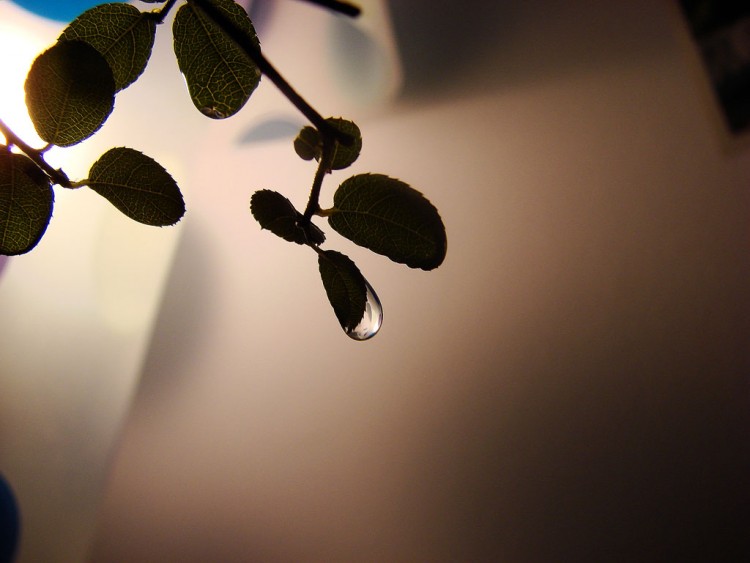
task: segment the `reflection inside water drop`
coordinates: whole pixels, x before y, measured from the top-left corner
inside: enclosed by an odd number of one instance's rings
[[[381,327],[383,318],[383,311],[381,303],[375,292],[368,282],[365,281],[366,289],[366,305],[364,315],[362,319],[358,325],[352,329],[345,331],[347,335],[354,340],[363,341],[375,336]]]

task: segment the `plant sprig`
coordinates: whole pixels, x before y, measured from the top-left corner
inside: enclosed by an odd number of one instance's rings
[[[322,250],[326,235],[312,220],[316,217],[325,218],[332,229],[354,243],[413,268],[431,270],[443,263],[447,245],[445,229],[437,210],[422,194],[405,183],[381,174],[358,174],[342,182],[334,194],[334,207],[323,211],[318,203],[326,176],[350,166],[360,155],[363,140],[357,125],[343,118],[324,118],[287,81],[263,53],[253,25],[245,10],[233,0],[183,0],[178,8],[178,0],[142,0],[162,7],[144,12],[130,4],[108,3],[86,10],[64,29],[58,41],[34,60],[25,83],[27,106],[33,123],[45,146],[37,150],[23,141],[0,119],[0,130],[6,141],[0,148],[0,254],[23,254],[36,246],[46,231],[54,204],[53,187],[92,189],[130,218],[147,225],[174,225],[185,213],[184,199],[176,182],[160,164],[135,149],[120,146],[107,151],[93,163],[85,180],[71,180],[64,171],[50,166],[43,157],[49,148],[74,146],[98,132],[113,110],[117,93],[135,83],[147,67],[158,28],[173,9],[177,8],[172,27],[175,55],[195,108],[210,118],[225,119],[241,111],[265,75],[309,122],[293,142],[299,157],[317,162],[307,205],[301,214],[284,195],[269,189],[256,191],[251,198],[251,212],[261,227],[286,240],[314,249],[326,294],[344,331],[357,340],[374,336],[382,321],[382,308],[374,291],[352,260],[335,250]],[[352,18],[360,14],[357,6],[338,0],[306,0]]]

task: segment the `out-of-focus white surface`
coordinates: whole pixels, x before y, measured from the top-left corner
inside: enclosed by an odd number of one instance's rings
[[[41,243],[29,254],[9,258],[0,278],[0,468],[15,491],[21,514],[21,542],[17,561],[82,561],[88,553],[105,475],[115,441],[137,382],[179,234],[179,228],[156,229],[137,224],[122,216],[110,203],[85,188],[73,191],[58,188],[52,221]],[[118,96],[114,115],[97,135],[71,149],[53,149],[46,154],[49,163],[62,167],[72,179],[84,179],[91,164],[109,147],[125,145],[142,150],[165,165],[185,189],[190,187],[179,155],[187,154],[201,123],[180,117],[193,109],[167,99],[177,92],[184,98],[184,88],[174,62],[166,69],[165,50],[171,45],[159,43],[149,70],[158,77],[141,92],[127,91]],[[55,41],[63,25],[37,18],[7,2],[0,2],[0,117],[29,144],[41,146],[23,105],[25,75],[34,57]],[[133,111],[144,103],[162,116],[163,131],[155,131],[149,126],[155,115],[134,117]],[[168,130],[178,133],[176,142]]]
[[[742,547],[741,504],[747,499],[750,239],[748,155],[726,153],[693,73],[694,53],[670,5],[657,3],[542,2],[392,3],[404,50],[405,96],[397,106],[361,121],[365,148],[353,171],[387,172],[423,190],[442,212],[450,245],[445,265],[431,274],[409,271],[330,236],[325,247],[342,249],[356,261],[383,301],[386,318],[380,335],[361,345],[343,335],[324,296],[313,253],[260,231],[246,209],[253,189],[278,188],[302,208],[314,170],[294,157],[289,140],[264,146],[234,145],[235,134],[209,133],[202,161],[195,162],[195,180],[213,191],[196,193],[138,394],[107,488],[93,561],[660,561],[702,557],[731,560],[730,550]],[[316,92],[305,40],[291,41],[306,22],[289,19],[287,34],[270,35],[265,50],[326,113],[334,111]],[[327,181],[329,195],[341,172]]]
[[[138,392],[107,484],[92,561],[609,561],[736,560],[737,550],[748,546],[742,519],[747,501],[750,283],[750,158],[726,152],[694,74],[694,54],[671,6],[655,2],[438,3],[392,3],[405,68],[404,98],[387,112],[351,114],[364,131],[364,151],[352,172],[373,171],[397,176],[425,192],[441,211],[448,230],[449,254],[443,267],[429,274],[407,270],[331,236],[326,244],[352,256],[381,297],[386,315],[381,334],[366,343],[354,343],[342,333],[324,295],[313,253],[260,231],[247,210],[254,189],[275,188],[303,207],[314,168],[294,156],[290,140],[263,145],[236,143],[259,119],[285,112],[283,100],[265,83],[245,119],[208,128],[189,171],[195,189]],[[318,91],[305,34],[315,10],[297,3],[300,18],[278,19],[263,48],[325,115],[338,111],[338,104]],[[327,196],[344,171],[327,180]]]

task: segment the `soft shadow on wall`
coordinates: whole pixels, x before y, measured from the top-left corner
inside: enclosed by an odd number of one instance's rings
[[[686,85],[664,10],[644,1],[593,10],[594,2],[432,3],[392,2],[407,68],[407,98],[420,100],[418,110],[370,124],[368,136],[392,168],[416,177],[442,204],[452,245],[444,268],[413,292],[411,277],[383,281],[392,327],[364,350],[326,341],[318,330],[306,337],[320,346],[314,371],[297,358],[302,340],[262,338],[272,327],[268,295],[280,293],[279,277],[263,283],[262,302],[245,304],[267,326],[252,336],[228,331],[224,320],[211,327],[242,353],[215,357],[201,373],[192,368],[212,350],[190,351],[187,363],[177,356],[183,346],[197,346],[201,339],[180,335],[166,351],[182,374],[166,375],[156,353],[169,339],[159,336],[147,369],[170,389],[168,400],[153,404],[170,415],[157,422],[136,408],[115,474],[112,500],[105,508],[96,560],[223,560],[544,561],[742,561],[737,552],[748,548],[743,531],[748,468],[747,349],[746,236],[732,164],[717,156]],[[497,57],[455,56],[442,37]],[[341,368],[380,350],[376,365],[366,362],[356,375]],[[168,308],[189,327],[207,314],[186,315],[175,301]],[[188,247],[178,262],[176,282],[189,277]],[[428,101],[455,95],[465,102],[430,106]],[[317,292],[296,303],[317,303],[321,294]],[[193,391],[192,403],[173,391]],[[311,317],[323,327],[323,308]]]
[[[634,275],[632,293],[587,312],[585,306],[595,298],[584,289],[546,314],[528,338],[527,347],[516,358],[500,343],[488,343],[486,364],[500,361],[496,349],[503,349],[503,375],[485,368],[439,416],[421,444],[419,466],[435,468],[428,475],[414,476],[420,504],[433,507],[433,525],[446,553],[469,554],[470,560],[551,561],[605,560],[611,561],[740,560],[749,555],[746,473],[750,467],[745,437],[750,424],[747,381],[750,354],[745,343],[747,320],[720,321],[703,311],[712,295],[734,295],[736,279],[726,281],[734,290],[710,290],[699,259],[688,257],[703,251],[696,245],[663,257],[688,266],[691,281],[683,281],[667,260],[650,264],[646,256],[689,235],[683,224],[670,232],[671,212],[648,211],[647,202],[653,196],[635,185],[628,194],[641,217],[660,214],[663,222],[637,263],[628,266],[629,256],[615,253],[632,235],[612,229],[611,258],[623,275]],[[637,18],[642,2],[610,4],[605,11],[591,2],[576,2],[574,10],[552,1],[439,3],[417,0],[390,3],[405,69],[404,99],[415,102],[480,93],[500,95],[514,88],[569,78],[575,74],[633,68],[675,55],[669,10],[643,10],[657,18]],[[727,313],[733,298],[719,298],[710,308],[719,316]],[[724,257],[713,267],[707,254],[705,268],[728,272],[736,270]],[[696,238],[696,242],[720,247],[719,234]],[[663,284],[672,284],[672,292],[659,297],[653,292]],[[541,37],[537,44],[522,37],[531,28]],[[597,330],[588,330],[576,323],[596,319]],[[628,209],[623,205],[611,219],[622,222]],[[687,200],[700,193],[686,180]],[[614,201],[626,195],[613,189],[608,199]],[[679,293],[692,282],[694,297]],[[589,237],[604,237],[602,230],[590,231]],[[517,375],[527,382],[508,386]],[[589,281],[606,288],[607,279]],[[641,83],[633,98],[646,92]],[[676,129],[688,119],[671,121]],[[570,233],[560,232],[561,241],[569,240]]]
[[[629,66],[642,57],[649,58],[659,54],[662,47],[668,47],[669,33],[665,33],[664,20],[636,17],[644,8],[641,1],[608,4],[605,16],[599,4],[593,0],[577,1],[573,10],[563,2],[550,2],[546,0],[484,2],[480,0],[469,0],[465,2],[435,2],[428,0],[412,0],[408,2],[390,0],[389,7],[392,16],[405,76],[403,94],[405,99],[435,99],[467,94],[490,93],[526,84],[564,77],[583,69],[607,68],[618,61]],[[532,28],[539,41],[529,42],[525,35]],[[612,34],[613,21],[620,27]]]

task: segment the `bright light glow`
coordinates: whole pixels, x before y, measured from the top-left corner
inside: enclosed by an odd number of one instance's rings
[[[45,144],[37,134],[26,108],[24,86],[27,73],[37,55],[44,51],[58,36],[62,26],[56,23],[46,21],[23,10],[8,2],[0,2],[0,117],[20,138],[33,147],[40,147]],[[48,163],[54,166],[59,166],[60,148],[54,148],[44,155]]]
[[[34,58],[44,47],[42,41],[34,36],[22,23],[17,21],[12,17],[8,18],[4,13],[0,21],[0,75],[2,79],[0,83],[0,118],[18,135],[28,143],[36,145],[40,140],[27,113],[24,98],[24,84],[26,75]]]

